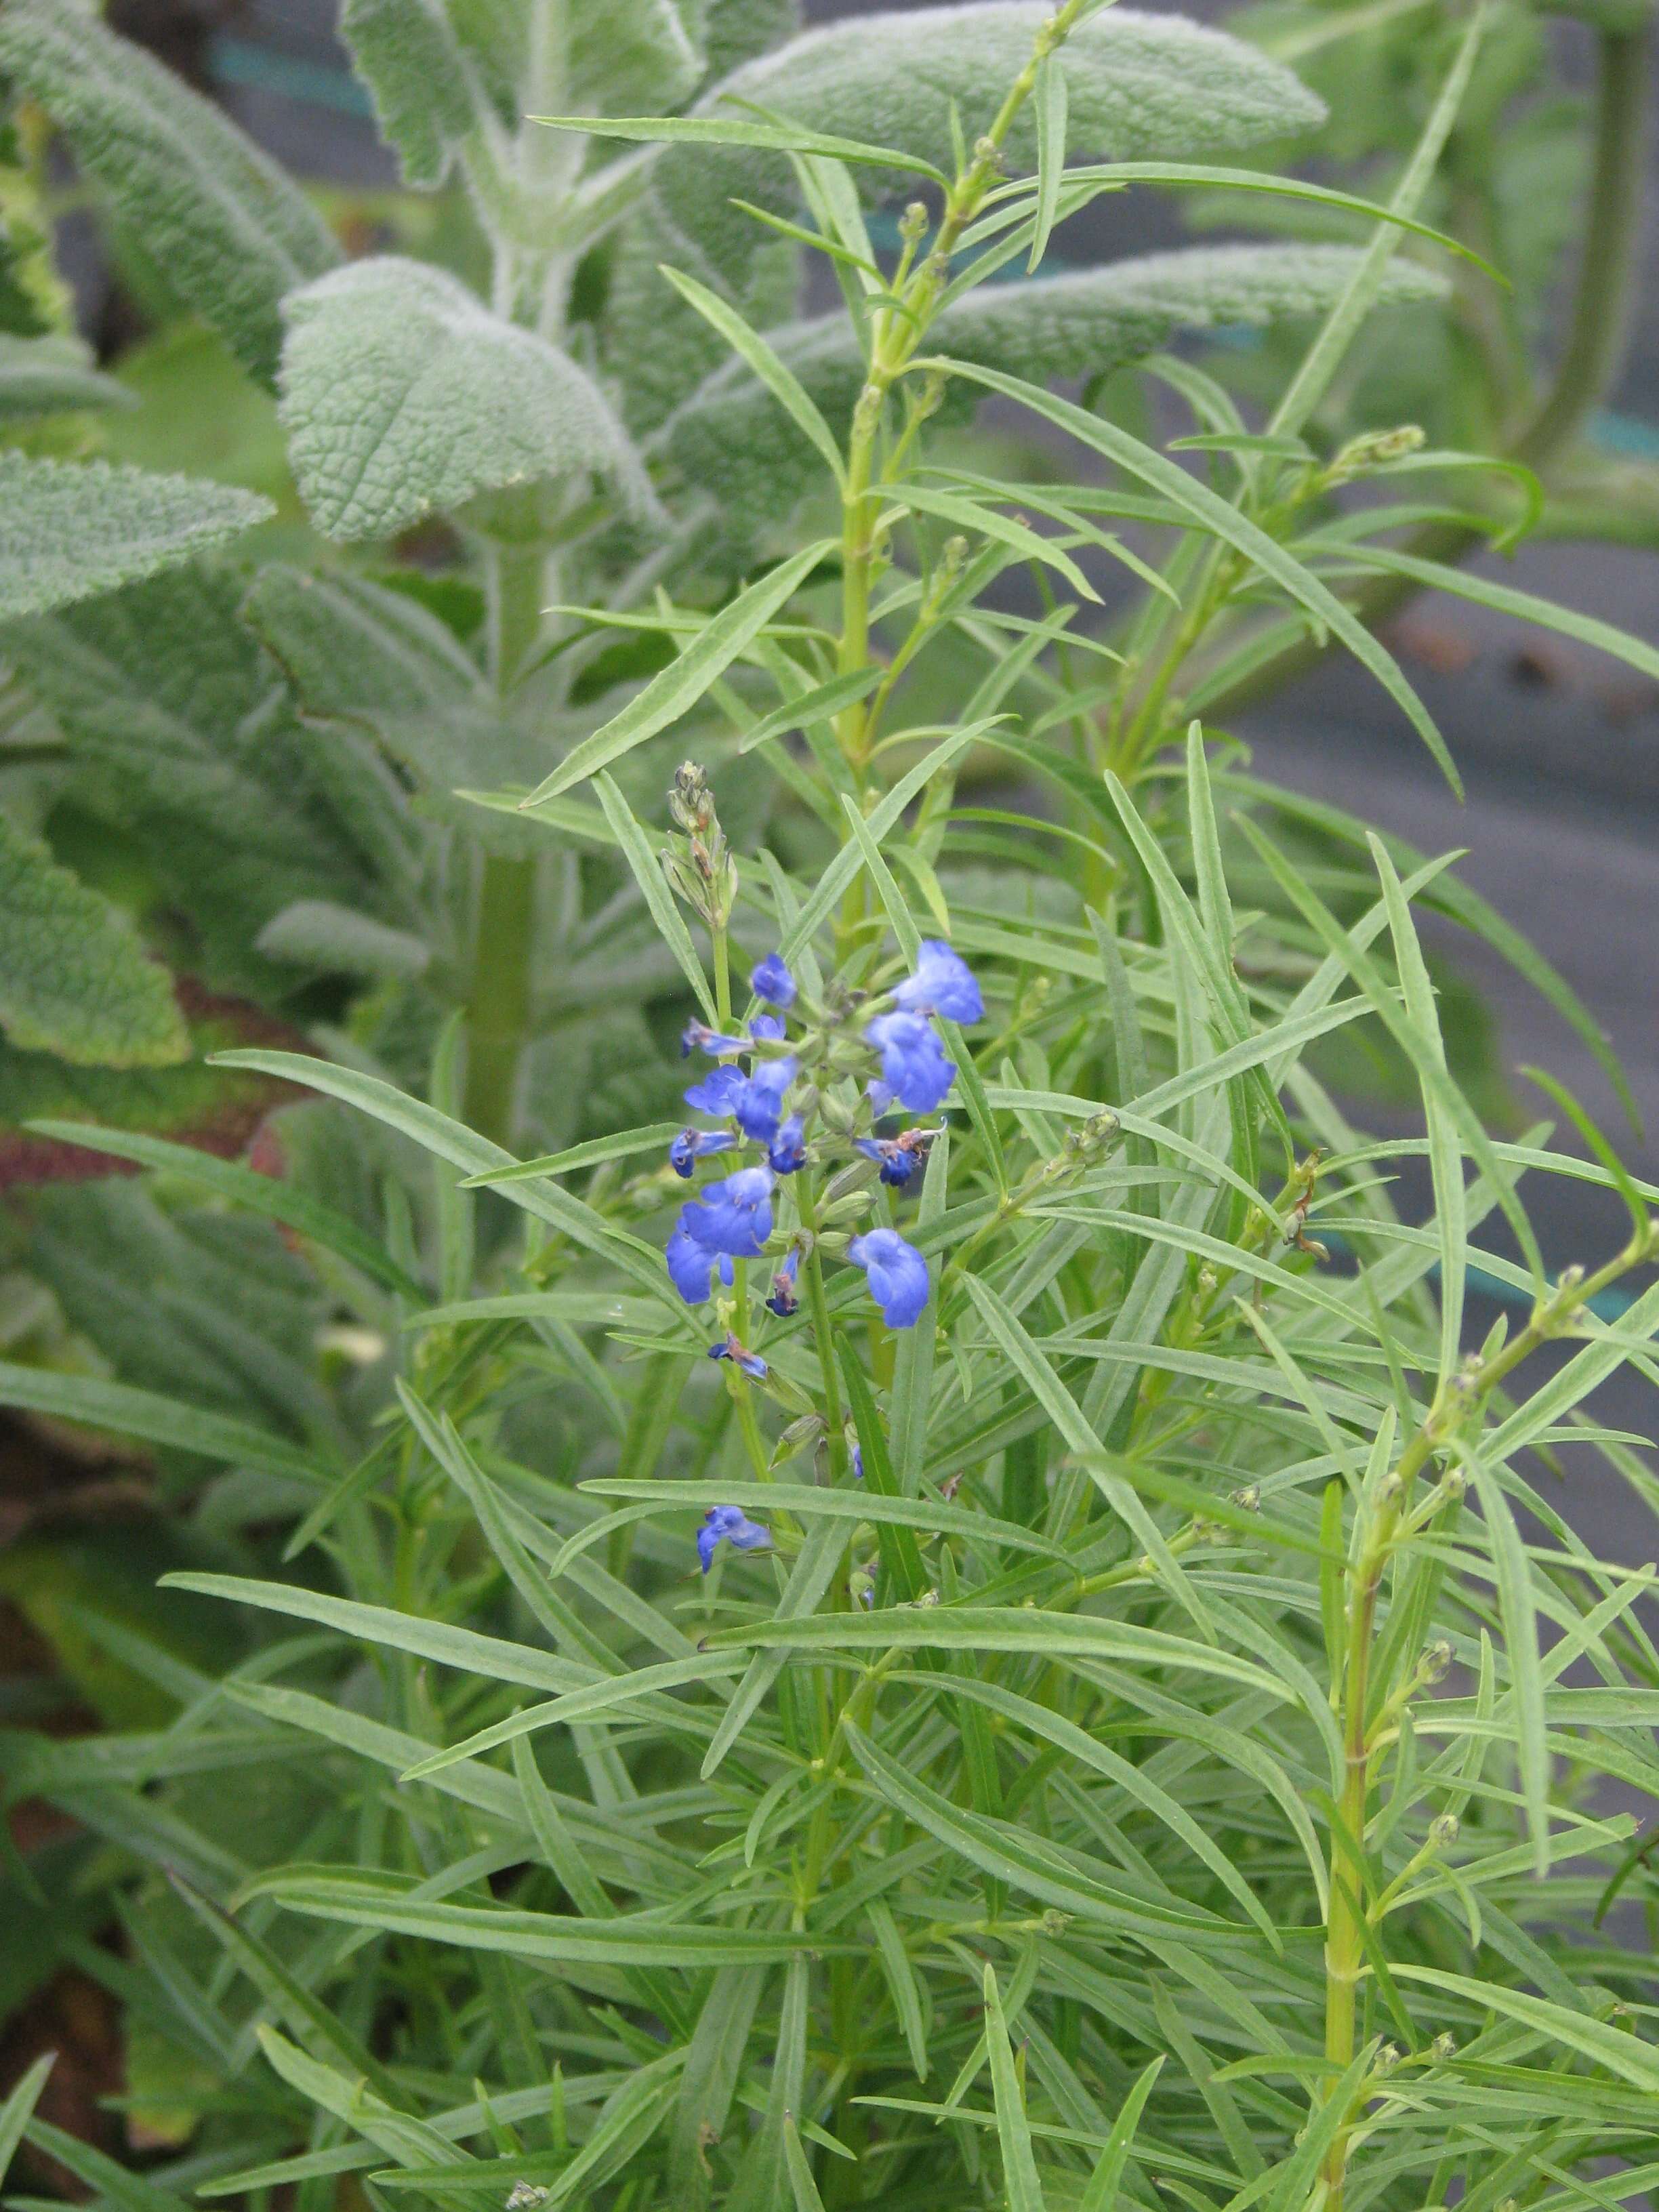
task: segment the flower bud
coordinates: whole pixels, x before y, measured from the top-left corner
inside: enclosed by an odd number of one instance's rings
[[[898,233],[902,243],[914,246],[926,234],[929,222],[928,210],[925,204],[917,199],[908,204],[899,222]]]
[[[529,2212],[529,2209],[538,2206],[544,2203],[551,2193],[550,2187],[520,2179],[514,2183],[504,2200],[504,2212]]]
[[[861,1158],[837,1172],[826,1187],[824,1196],[827,1208],[833,1208],[854,1194],[866,1194],[868,1187],[878,1177],[878,1169],[876,1163]]]
[[[1261,1505],[1261,1492],[1258,1485],[1251,1484],[1231,1493],[1231,1502],[1243,1511],[1253,1513],[1259,1511]]]
[[[1440,1638],[1425,1647],[1419,1662],[1418,1674],[1419,1681],[1426,1685],[1439,1682],[1449,1670],[1455,1655],[1452,1645],[1447,1639]]]
[[[677,769],[669,794],[670,811],[677,824],[689,835],[707,832],[714,822],[714,798],[702,765],[687,760]]]
[[[1446,2063],[1455,2056],[1458,2047],[1455,2037],[1449,2030],[1436,2036],[1430,2047],[1430,2054],[1437,2062]]]
[[[775,1458],[781,1460],[817,1440],[825,1429],[823,1416],[815,1411],[800,1416],[787,1425],[780,1434]]]
[[[1341,484],[1422,449],[1426,439],[1424,430],[1417,425],[1403,425],[1391,430],[1362,434],[1349,441],[1339,451],[1323,473],[1322,481],[1327,489]]]
[[[1439,1815],[1431,1823],[1427,1838],[1436,1850],[1445,1850],[1455,1843],[1461,1832],[1461,1823],[1455,1815],[1446,1812]]]
[[[1398,2045],[1389,2042],[1382,2045],[1377,2051],[1373,2071],[1379,2075],[1385,2075],[1398,2066],[1403,2055]]]

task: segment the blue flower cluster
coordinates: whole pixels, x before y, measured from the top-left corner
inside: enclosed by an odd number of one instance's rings
[[[788,1109],[801,1070],[800,1054],[787,1048],[787,1014],[798,1005],[799,985],[775,951],[758,962],[750,988],[766,1009],[750,1023],[748,1036],[722,1033],[698,1021],[689,1024],[682,1040],[683,1054],[699,1051],[717,1064],[683,1094],[690,1109],[728,1126],[714,1131],[689,1127],[674,1138],[668,1157],[675,1173],[689,1181],[699,1161],[734,1150],[745,1141],[760,1148],[763,1158],[700,1191],[683,1206],[665,1254],[671,1279],[688,1304],[703,1304],[716,1284],[732,1285],[734,1261],[761,1257],[774,1231],[773,1199],[778,1179],[797,1174],[809,1161],[808,1123],[817,1094],[809,1093],[807,1110]],[[982,994],[969,967],[946,942],[928,939],[921,944],[914,971],[893,989],[887,1010],[876,1012],[862,1030],[862,1044],[880,1063],[865,1085],[870,1111],[878,1120],[896,1105],[914,1113],[933,1112],[944,1103],[957,1073],[933,1024],[936,1018],[968,1024],[983,1018]],[[890,1328],[914,1327],[928,1300],[928,1273],[923,1257],[894,1230],[878,1227],[850,1240],[847,1256],[865,1269],[872,1296]],[[851,1139],[854,1150],[876,1163],[884,1184],[902,1189],[925,1164],[928,1133],[910,1129],[896,1136],[866,1135]],[[775,1273],[766,1305],[781,1318],[796,1311],[799,1249],[792,1247]],[[721,1344],[711,1356],[736,1357]]]
[[[846,1012],[857,1000],[844,994],[836,1012],[799,1005],[799,986],[778,952],[769,953],[752,971],[751,989],[763,1006],[744,1035],[725,1034],[694,1020],[684,1032],[682,1054],[702,1053],[716,1065],[684,1092],[688,1107],[726,1127],[680,1131],[668,1151],[674,1173],[690,1181],[699,1162],[750,1145],[761,1156],[687,1197],[666,1245],[665,1261],[674,1285],[689,1304],[705,1304],[719,1284],[734,1285],[734,1265],[787,1246],[775,1266],[765,1309],[782,1319],[799,1311],[798,1279],[805,1236],[786,1229],[775,1237],[774,1204],[780,1182],[834,1154],[837,1141],[876,1164],[882,1184],[902,1190],[924,1169],[933,1132],[915,1127],[893,1135],[848,1133],[845,1103],[830,1127],[820,1119],[820,1085],[870,1070],[863,1091],[872,1122],[899,1107],[915,1115],[935,1112],[952,1089],[957,1072],[933,1025],[935,1019],[966,1024],[983,1018],[981,991],[964,961],[943,940],[921,944],[914,970],[872,1009],[857,1039],[846,1034]],[[864,1272],[871,1295],[890,1328],[914,1328],[929,1303],[930,1280],[926,1258],[896,1230],[880,1224],[846,1239],[846,1257]],[[722,1541],[742,1552],[769,1546],[769,1533],[733,1505],[711,1507],[696,1537],[700,1564],[706,1575]],[[757,1381],[767,1377],[767,1362],[728,1328],[708,1352]],[[787,1018],[793,1010],[805,1030],[791,1050]],[[791,1109],[804,1065],[811,1079]],[[862,1456],[854,1447],[852,1473],[862,1478]],[[828,1249],[842,1249],[838,1233]]]

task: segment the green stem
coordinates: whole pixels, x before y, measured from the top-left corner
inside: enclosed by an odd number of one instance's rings
[[[904,313],[884,310],[875,324],[871,362],[854,410],[848,443],[842,501],[842,606],[837,672],[851,675],[868,665],[870,599],[878,547],[872,491],[877,485],[876,450],[884,404],[924,339],[949,279],[951,258],[997,176],[1000,150],[1017,116],[1032,94],[1041,63],[1066,40],[1081,13],[1085,0],[1066,0],[1039,30],[1030,57],[1010,88],[994,121],[948,193],[939,228],[924,260],[904,286]],[[859,702],[842,711],[836,727],[843,755],[860,781],[869,757],[871,723],[867,705]]]
[[[471,1127],[495,1142],[510,1146],[515,1129],[520,1071],[530,1030],[537,874],[534,860],[492,854],[483,863],[476,913],[471,980],[465,1004],[467,1059],[464,1113]],[[499,698],[508,696],[539,635],[546,583],[544,549],[507,546],[487,539],[480,548],[486,590],[488,670]]]
[[[1430,1412],[1407,1445],[1389,1483],[1371,1509],[1375,1516],[1352,1568],[1342,1658],[1341,1707],[1344,1767],[1337,1821],[1331,1834],[1326,1952],[1326,2056],[1334,2076],[1351,2064],[1357,2045],[1358,1989],[1365,1959],[1364,1840],[1369,1813],[1371,1766],[1377,1750],[1370,1711],[1376,1606],[1381,1581],[1401,1537],[1415,1480],[1509,1375],[1544,1343],[1568,1330],[1598,1293],[1655,1255],[1652,1232],[1641,1235],[1587,1279],[1574,1273],[1538,1304],[1528,1324],[1508,1345],[1438,1390]],[[1352,2114],[1332,2142],[1325,2160],[1326,2212],[1342,2212],[1344,2181],[1354,2123]]]
[[[464,1114],[471,1127],[494,1142],[509,1146],[515,1128],[519,1073],[529,1029],[531,955],[533,939],[536,873],[532,861],[495,855],[484,860],[478,901],[472,981],[466,1007],[467,1060]]]

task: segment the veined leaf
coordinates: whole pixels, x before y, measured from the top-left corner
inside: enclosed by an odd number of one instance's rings
[[[274,377],[280,341],[278,304],[285,295],[337,262],[339,249],[304,194],[216,105],[195,93],[147,52],[106,28],[98,15],[64,0],[9,0],[0,24],[0,70],[38,101],[68,139],[79,166],[143,240],[147,265],[183,307],[219,330],[245,367],[267,383]]]
[[[681,272],[665,267],[664,276],[729,343],[816,447],[839,487],[845,489],[845,471],[841,450],[827,423],[799,380],[760,334],[751,329],[719,295]]]
[[[312,1488],[327,1478],[324,1467],[289,1441],[244,1423],[100,1377],[0,1363],[0,1404],[195,1454],[233,1466],[244,1465],[298,1479]]]
[[[734,196],[787,214],[792,180],[774,148],[848,160],[872,201],[886,197],[917,172],[941,184],[957,162],[951,116],[982,129],[1030,58],[1045,17],[1045,0],[982,0],[944,37],[926,15],[893,10],[818,28],[737,71],[703,96],[691,130],[681,125],[653,177],[654,198],[720,266],[732,267],[750,250],[754,234],[729,209]],[[1285,69],[1225,36],[1182,20],[1116,8],[1096,12],[1073,29],[1054,58],[1066,85],[1068,146],[1073,156],[1176,157],[1235,148],[1312,127],[1322,117],[1321,105]],[[1005,138],[1005,158],[1012,172],[1030,172],[1036,164],[1037,126],[1028,103]],[[845,130],[862,142],[845,151],[827,136]],[[768,118],[769,136],[749,122],[756,110]]]
[[[1016,2070],[994,1968],[988,1962],[984,1968],[982,1986],[985,2005],[985,2027],[1008,2212],[1046,2212],[1045,2200],[1037,2172],[1021,2082]]]
[[[1197,525],[1246,556],[1257,568],[1327,626],[1370,672],[1405,712],[1457,793],[1462,786],[1439,732],[1394,659],[1343,603],[1276,540],[1177,464],[1101,417],[1024,380],[969,363],[943,359],[916,361],[914,368],[938,367],[1019,401],[1185,509]]]
[[[123,586],[218,547],[275,514],[271,502],[246,491],[178,476],[163,476],[100,462],[70,463],[0,452],[0,621],[40,614]]]
[[[683,653],[647,685],[621,713],[576,746],[523,804],[527,808],[561,794],[671,725],[696,705],[727,667],[748,649],[830,548],[832,541],[821,539],[779,563],[709,619]]]
[[[454,509],[483,491],[568,477],[607,477],[635,507],[647,507],[651,497],[629,438],[586,371],[548,342],[490,313],[459,281],[434,265],[387,255],[351,264],[294,293],[283,304],[288,335],[282,358],[282,412],[296,481],[319,530],[344,541],[392,535],[435,509]]]
[[[0,2181],[3,2181],[58,2056],[51,2051],[38,2057],[19,2080],[0,2106]]]
[[[465,1948],[498,1951],[549,1963],[705,1968],[744,1964],[783,1964],[804,1951],[841,1953],[854,1948],[802,1933],[721,1927],[695,1928],[647,1914],[621,1914],[595,1923],[559,1915],[418,1899],[394,1880],[372,1881],[349,1875],[331,1879],[304,1871],[263,1876],[252,1889],[294,1911],[350,1924],[392,1930]]]
[[[121,1066],[167,1065],[187,1056],[189,1036],[166,970],[149,958],[124,916],[53,860],[49,850],[0,817],[0,1027],[15,1047],[50,1051],[74,1063]]]

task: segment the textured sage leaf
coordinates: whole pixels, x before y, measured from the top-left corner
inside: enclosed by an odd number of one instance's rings
[[[0,21],[0,70],[42,106],[70,143],[78,165],[143,240],[147,264],[181,305],[220,331],[244,365],[266,382],[274,375],[281,343],[278,305],[285,294],[329,269],[340,258],[333,238],[300,189],[213,104],[191,90],[151,55],[106,28],[96,15],[66,0],[9,0]]]
[[[271,958],[315,969],[366,978],[411,978],[420,975],[429,963],[432,948],[419,937],[349,908],[321,900],[303,900],[286,907],[264,925],[255,941],[258,949]]]
[[[47,708],[69,742],[80,804],[141,844],[149,867],[198,931],[202,966],[215,981],[255,992],[292,982],[292,972],[266,961],[252,943],[265,921],[297,899],[324,898],[373,911],[399,897],[405,804],[360,732],[306,726],[278,668],[238,617],[243,585],[234,574],[190,566],[54,615],[10,626],[3,653]]]
[[[163,1065],[184,1059],[189,1048],[187,1031],[166,970],[149,958],[125,916],[52,859],[50,851],[0,817],[0,1029],[15,1047],[51,1051],[74,1063],[120,1067]]]
[[[444,182],[456,146],[478,125],[483,91],[476,81],[477,60],[465,51],[443,0],[344,0],[339,14],[339,33],[372,99],[382,137],[397,151],[404,182],[431,190]]]
[[[575,477],[608,478],[633,506],[644,507],[650,497],[628,437],[586,371],[551,343],[492,314],[465,285],[439,268],[388,255],[351,264],[294,294],[286,303],[281,410],[296,481],[319,529],[344,541],[395,534],[435,509],[456,509],[481,492]]]
[[[242,490],[177,476],[164,476],[95,461],[75,464],[0,452],[0,620],[40,614],[127,585],[215,548],[269,518],[275,512],[268,501]]]
[[[930,331],[929,343],[954,358],[1030,380],[1095,378],[1164,346],[1178,331],[1261,326],[1320,313],[1341,294],[1358,261],[1355,248],[1263,245],[1193,248],[1121,261],[1059,276],[983,286],[945,308]],[[674,459],[691,478],[718,494],[733,523],[751,526],[786,513],[813,481],[821,465],[814,450],[738,360],[722,364],[681,404],[663,434]],[[768,343],[803,387],[835,434],[845,436],[863,380],[863,357],[849,319],[839,313],[766,331]],[[1442,296],[1444,287],[1435,274],[1413,263],[1393,265],[1377,304],[1387,308]],[[940,418],[961,421],[978,403],[969,389],[948,386]]]
[[[697,115],[743,122],[743,106],[817,131],[898,150],[942,172],[953,172],[952,106],[969,141],[990,124],[1009,85],[1025,65],[1048,9],[1045,0],[969,0],[969,5],[870,15],[813,30],[734,73],[703,96]],[[1112,7],[1075,28],[1053,59],[1065,82],[1068,159],[1205,156],[1314,128],[1323,117],[1322,104],[1283,65],[1224,35],[1181,19]],[[654,197],[721,267],[740,267],[757,232],[729,205],[734,196],[786,213],[793,196],[787,165],[754,148],[677,146],[659,161]],[[1029,102],[1016,117],[1006,143],[1006,165],[1015,174],[1036,168],[1038,123]],[[903,173],[872,165],[855,171],[859,188],[878,199],[906,186]]]
[[[56,337],[21,337],[0,331],[0,422],[35,414],[88,408],[131,407],[137,401],[126,386],[95,370],[88,350],[77,341]]]

